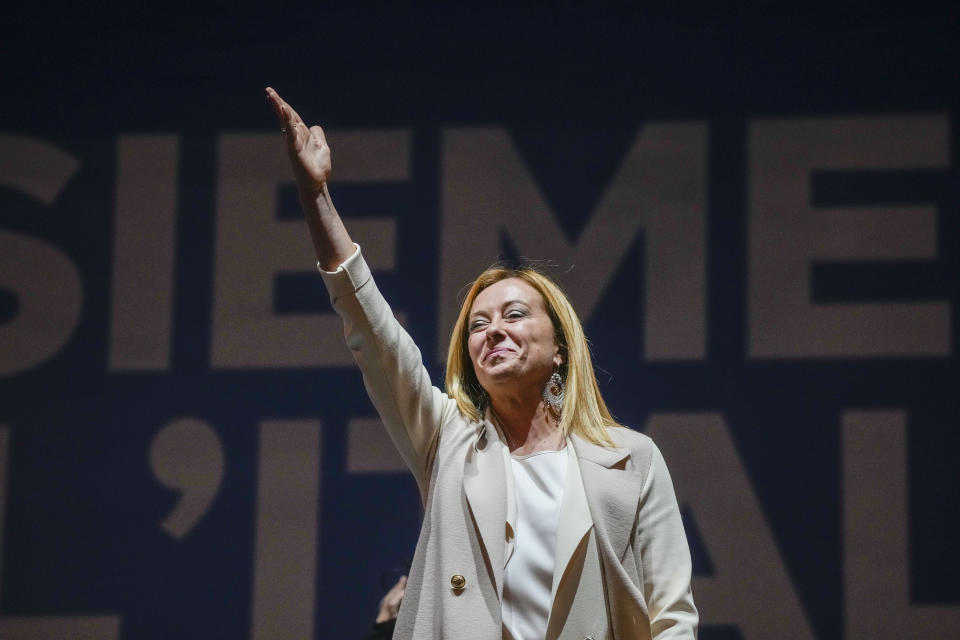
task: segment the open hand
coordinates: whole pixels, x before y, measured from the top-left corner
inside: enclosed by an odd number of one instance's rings
[[[266,87],[267,98],[273,108],[286,139],[289,158],[302,196],[311,199],[321,193],[332,169],[330,150],[321,127],[315,125],[308,128],[298,113],[271,87]]]

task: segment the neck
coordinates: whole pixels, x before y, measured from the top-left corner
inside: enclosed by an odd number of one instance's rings
[[[522,455],[548,450],[557,450],[562,448],[564,441],[557,420],[547,408],[541,398],[537,397],[524,401],[518,398],[507,397],[491,398],[491,411],[506,440],[511,453]]]

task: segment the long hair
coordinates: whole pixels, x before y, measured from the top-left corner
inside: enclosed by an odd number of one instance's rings
[[[469,326],[468,319],[473,303],[479,293],[497,282],[510,278],[517,278],[532,286],[541,296],[553,326],[557,343],[564,357],[559,371],[565,382],[565,389],[559,424],[564,439],[572,433],[598,445],[614,446],[607,432],[608,427],[620,426],[611,415],[602,397],[596,380],[588,343],[581,323],[572,305],[563,291],[550,277],[532,267],[513,268],[496,265],[487,269],[476,278],[465,297],[451,336],[448,352],[445,381],[446,393],[456,401],[459,409],[469,419],[478,421],[483,419],[485,393],[476,376],[468,349]]]

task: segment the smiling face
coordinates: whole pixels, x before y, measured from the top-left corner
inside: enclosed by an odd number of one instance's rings
[[[473,301],[468,319],[468,349],[477,379],[483,388],[492,395],[503,390],[515,392],[528,387],[539,396],[540,390],[553,371],[562,361],[553,326],[540,293],[528,283],[518,278],[507,278],[491,285],[479,293]]]

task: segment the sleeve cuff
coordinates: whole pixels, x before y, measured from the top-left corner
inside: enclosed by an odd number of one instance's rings
[[[355,252],[349,257],[334,271],[324,271],[317,261],[317,268],[323,279],[330,296],[332,302],[339,298],[356,293],[371,277],[371,272],[362,255],[359,245],[354,242]]]

